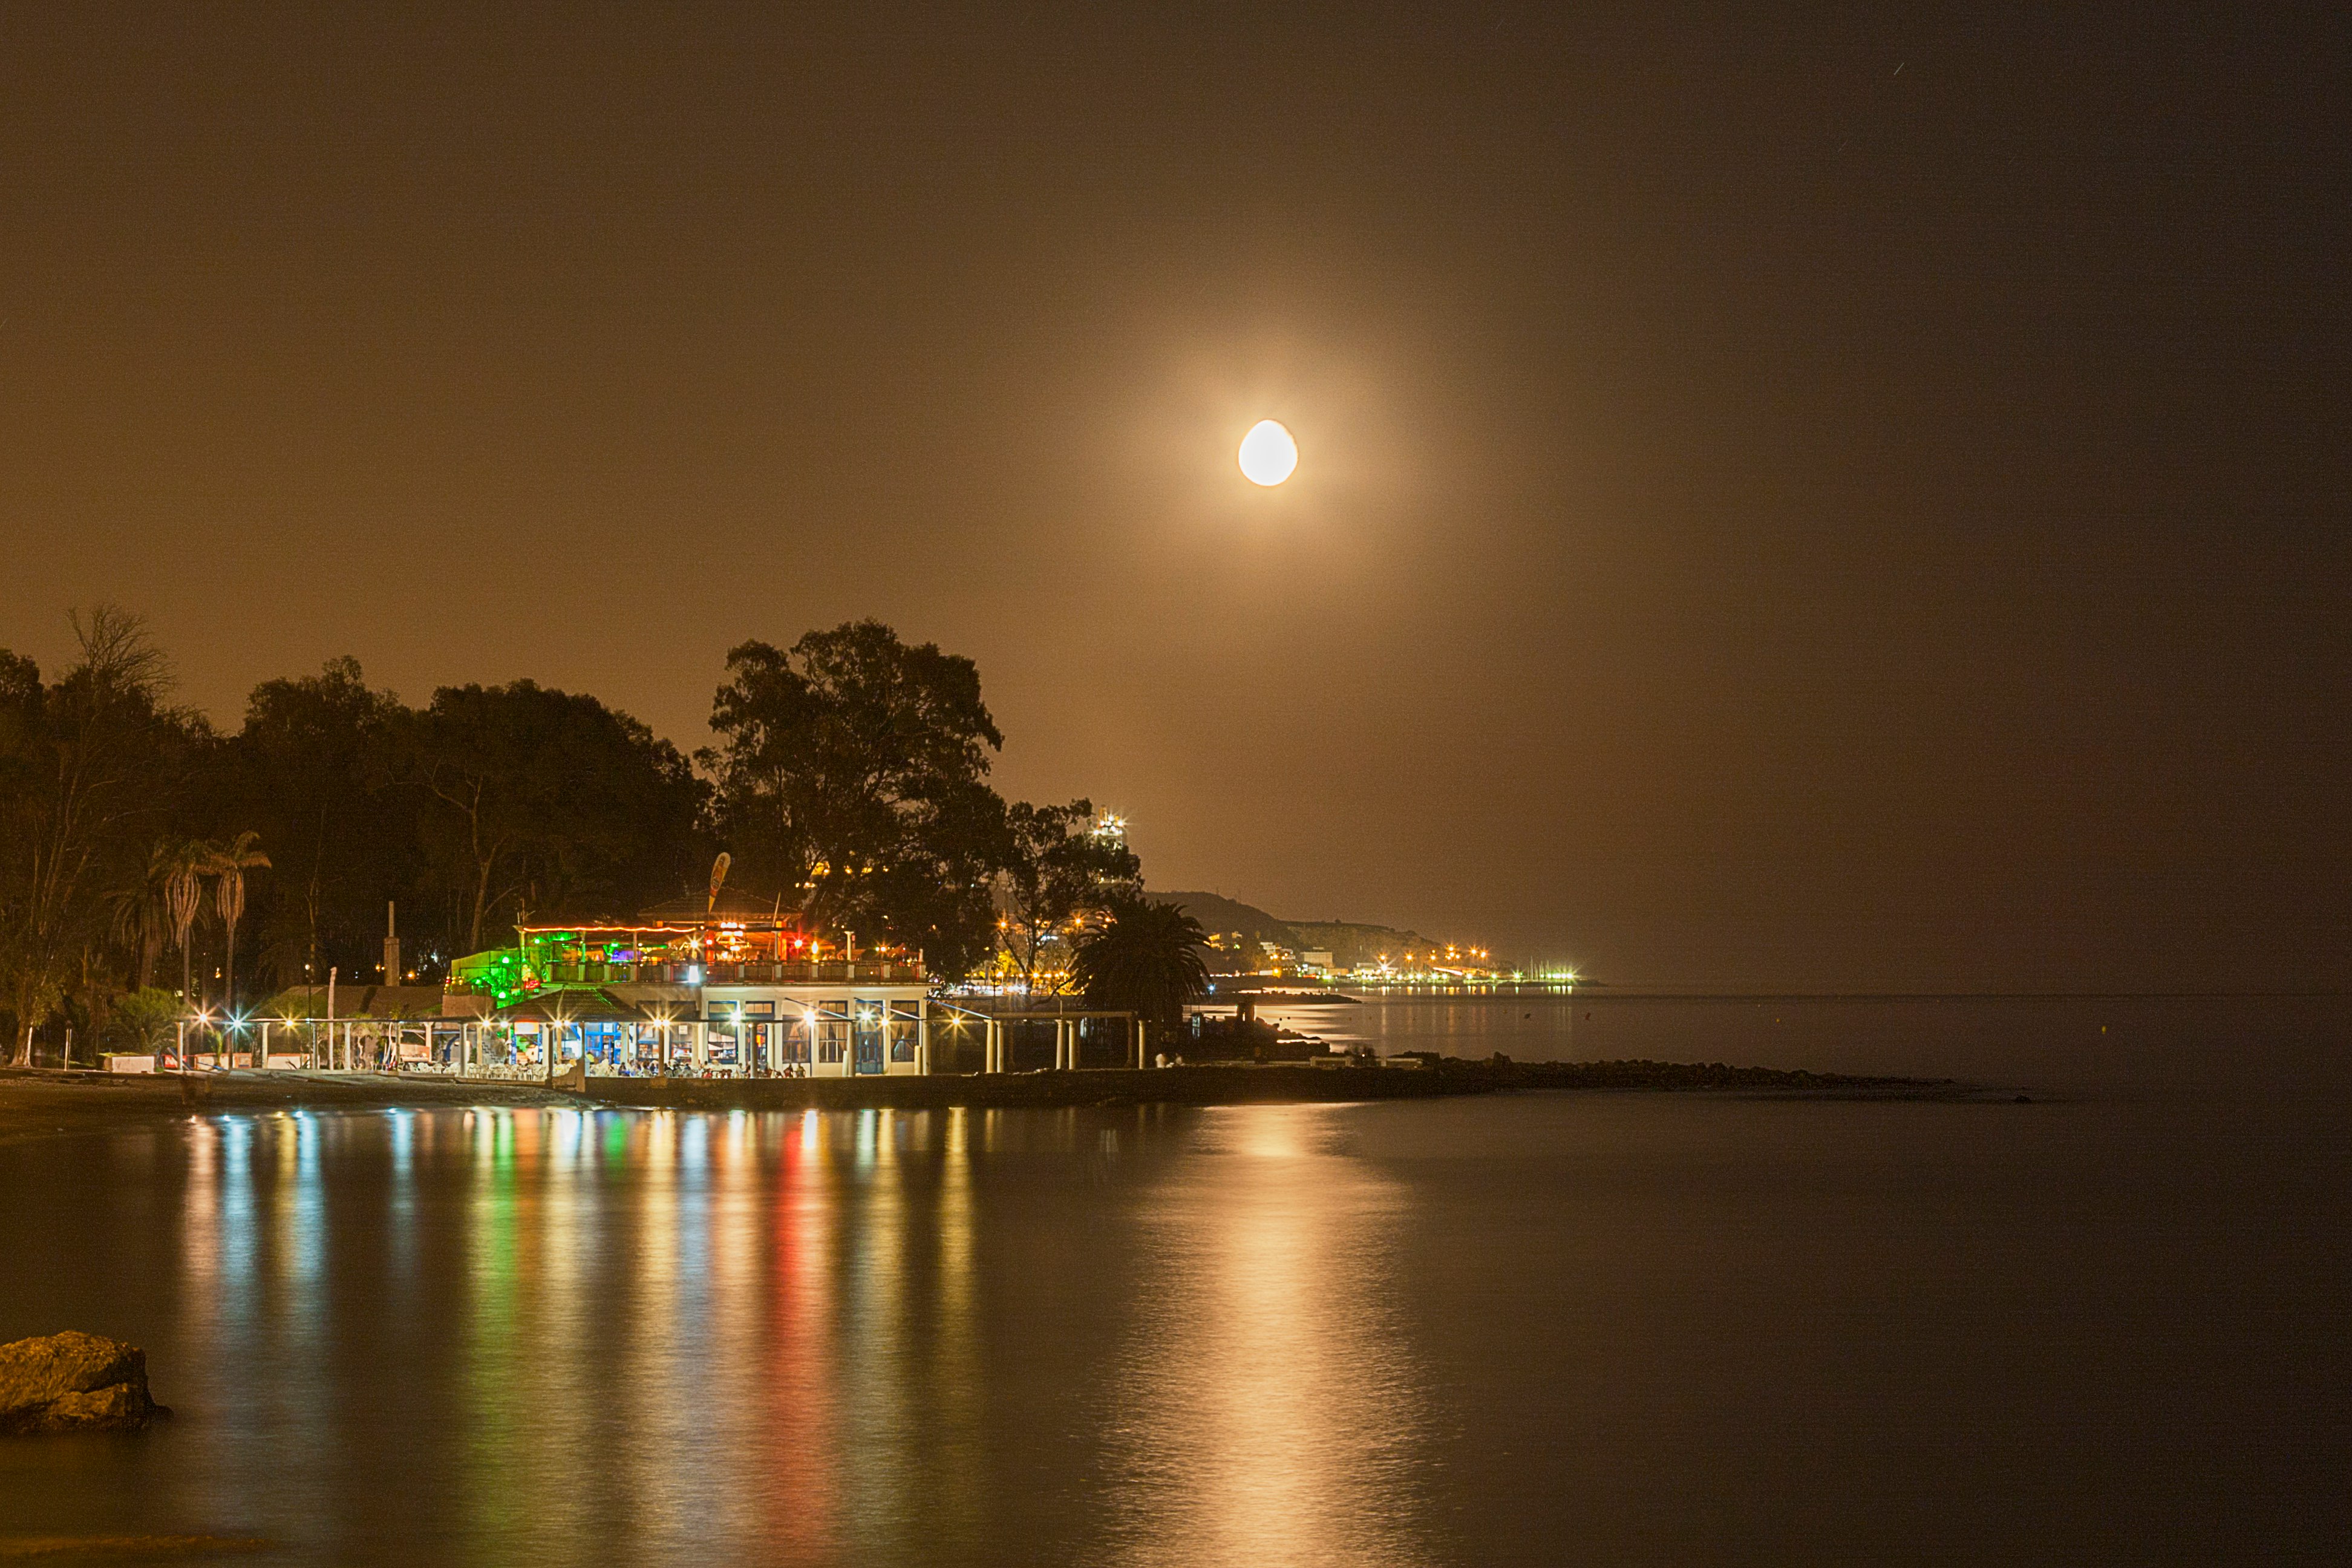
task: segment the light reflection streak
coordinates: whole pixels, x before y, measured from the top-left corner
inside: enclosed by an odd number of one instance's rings
[[[961,1106],[946,1111],[938,1205],[938,1300],[933,1321],[933,1399],[940,1414],[937,1432],[930,1437],[939,1453],[939,1482],[950,1517],[977,1518],[985,1505],[984,1451],[982,1430],[982,1374],[978,1328],[971,1112]]]
[[[1152,1261],[1139,1296],[1154,1304],[1138,1329],[1121,1376],[1113,1441],[1121,1451],[1119,1558],[1132,1563],[1383,1564],[1422,1561],[1408,1495],[1412,1451],[1423,1439],[1404,1337],[1389,1309],[1389,1233],[1400,1214],[1402,1196],[1390,1181],[1333,1147],[1329,1107],[1253,1106],[1219,1110],[1205,1121],[1198,1146],[1154,1197]]]
[[[843,1514],[853,1555],[870,1559],[893,1544],[906,1489],[919,1482],[920,1468],[908,1462],[921,1435],[913,1429],[905,1374],[915,1326],[908,1321],[905,1280],[907,1204],[896,1136],[899,1130],[893,1111],[868,1110],[856,1114],[856,1194],[843,1214],[850,1249],[841,1308],[845,1319],[842,1365],[845,1384],[853,1395],[843,1403],[843,1442],[864,1461],[847,1468]]]
[[[268,1310],[255,1335],[268,1346],[263,1353],[275,1375],[262,1380],[245,1373],[236,1381],[253,1384],[268,1406],[268,1442],[256,1458],[263,1473],[289,1456],[307,1467],[332,1467],[342,1456],[323,1403],[301,1393],[327,1375],[332,1344],[330,1276],[331,1221],[322,1163],[323,1128],[310,1113],[297,1110],[256,1124],[256,1135],[268,1139],[273,1177],[266,1195],[268,1221]]]
[[[689,1343],[694,1323],[684,1313],[680,1277],[680,1116],[661,1110],[648,1117],[636,1163],[634,1258],[622,1310],[620,1401],[633,1415],[617,1431],[606,1461],[622,1481],[622,1502],[643,1533],[650,1557],[677,1556],[697,1538],[692,1500],[682,1496],[667,1472],[677,1468],[681,1454],[697,1452],[705,1442],[691,1391],[682,1384],[677,1360],[681,1343]]]
[[[223,1288],[220,1299],[224,1331],[235,1334],[248,1325],[252,1310],[251,1284],[256,1245],[252,1159],[253,1128],[244,1118],[231,1118],[219,1124],[222,1145],[220,1200],[223,1265],[220,1277]]]
[[[395,1110],[388,1113],[392,1174],[388,1201],[388,1237],[394,1298],[412,1311],[415,1304],[415,1152],[417,1116],[414,1111]]]
[[[759,1365],[765,1325],[761,1320],[759,1257],[762,1220],[759,1173],[750,1137],[750,1120],[738,1110],[718,1128],[709,1184],[702,1197],[709,1237],[710,1289],[701,1319],[689,1332],[695,1356],[711,1370],[703,1395],[721,1424],[706,1440],[727,1444],[732,1427],[736,1450],[717,1466],[721,1475],[730,1475],[753,1458],[745,1445],[751,1424],[742,1406],[761,1396],[756,1382],[742,1375],[743,1371]],[[719,1530],[728,1538],[742,1538],[757,1504],[751,1486],[722,1483],[709,1489],[698,1531]]]
[[[219,1159],[220,1124],[213,1121],[198,1121],[190,1129],[188,1182],[182,1234],[183,1270],[189,1306],[187,1340],[200,1364],[215,1364],[219,1334],[218,1311],[222,1255],[220,1234]]]
[[[526,1165],[524,1174],[537,1176],[538,1268],[526,1280],[526,1351],[517,1370],[529,1418],[517,1424],[543,1466],[551,1458],[558,1468],[541,1483],[551,1497],[531,1497],[533,1546],[566,1561],[581,1561],[590,1548],[576,1510],[551,1504],[563,1494],[550,1483],[581,1460],[575,1445],[564,1436],[587,1431],[596,1381],[591,1374],[587,1285],[597,1242],[595,1196],[584,1162],[586,1113],[568,1109],[524,1113],[541,1134],[536,1143],[544,1152],[535,1173]]]
[[[268,1466],[315,1465],[348,1486],[414,1485],[455,1561],[709,1561],[713,1552],[786,1563],[956,1557],[998,1522],[1072,1517],[1017,1487],[1045,1455],[1071,1458],[1070,1432],[1003,1423],[1006,1413],[1081,1409],[1062,1392],[1108,1386],[1117,1397],[1107,1471],[1055,1471],[1087,1500],[1071,1537],[1038,1542],[1137,1562],[1401,1562],[1415,1556],[1400,1458],[1419,1437],[1402,1351],[1381,1307],[1395,1196],[1381,1175],[1336,1147],[1328,1110],[1257,1108],[1227,1115],[1109,1122],[1091,1112],[873,1111],[766,1115],[508,1109],[192,1122],[181,1264],[196,1332],[181,1348],[251,1346],[299,1378],[254,1378],[225,1352],[218,1395],[257,1432],[244,1480],[266,1489]],[[426,1452],[385,1456],[325,1417],[317,1391],[353,1378],[352,1334],[378,1337],[386,1352],[442,1358],[403,1399],[445,1436]],[[1021,1276],[1022,1252],[1109,1213],[1140,1217],[1143,1255],[1107,1228],[1105,1258]],[[985,1272],[989,1192],[1050,1195],[1049,1231],[996,1231],[1016,1273]],[[1008,1336],[1023,1342],[1020,1384],[991,1388]],[[1136,1302],[1132,1327],[1076,1314]],[[374,1173],[364,1204],[326,1183]],[[1190,1139],[1173,1162],[1155,1144]]]
[[[488,1546],[490,1556],[510,1552],[527,1526],[528,1494],[518,1495],[514,1478],[508,1473],[512,1453],[526,1436],[511,1395],[527,1352],[528,1335],[521,1319],[526,1307],[517,1262],[514,1113],[503,1110],[468,1112],[474,1123],[472,1188],[467,1205],[467,1275],[468,1300],[465,1317],[464,1356],[468,1416],[462,1428],[467,1455],[460,1472],[474,1533]]]
[[[771,1253],[767,1420],[762,1432],[768,1457],[758,1482],[770,1498],[765,1523],[770,1540],[787,1562],[824,1562],[835,1555],[842,1526],[840,1489],[841,1454],[834,1321],[839,1284],[835,1240],[839,1198],[829,1164],[825,1118],[813,1110],[805,1112],[782,1145],[779,1187],[772,1203],[775,1229]]]
[[[276,1313],[282,1329],[281,1352],[289,1356],[315,1356],[321,1349],[320,1331],[323,1315],[324,1271],[328,1238],[324,1185],[320,1173],[320,1129],[312,1117],[300,1112],[278,1119],[274,1128],[278,1167],[273,1203]]]

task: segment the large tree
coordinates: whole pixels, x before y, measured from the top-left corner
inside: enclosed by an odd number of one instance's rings
[[[889,627],[870,618],[805,635],[788,650],[749,641],[729,653],[727,683],[716,694],[711,722],[719,742],[701,754],[717,784],[715,820],[752,884],[780,889],[814,927],[920,947],[944,973],[958,974],[984,952],[992,915],[988,883],[1003,856],[1003,808],[984,779],[1003,740],[983,701],[975,664],[929,644],[909,647]]]
[[[882,859],[859,889],[862,924],[852,926],[921,953],[932,972],[949,980],[961,979],[987,956],[994,942],[991,887],[1002,859],[1004,817],[1003,802],[988,785],[975,782],[946,794],[923,814],[894,854]]]
[[[331,965],[357,975],[377,952],[386,900],[409,894],[420,871],[416,796],[394,779],[395,749],[407,712],[393,693],[370,689],[356,659],[331,659],[317,676],[273,679],[253,688],[242,730],[232,741],[235,799],[219,828],[252,826],[271,853],[276,870],[254,910],[263,964],[281,984],[322,983]]]
[[[425,848],[456,901],[455,930],[467,952],[479,951],[498,922],[524,909],[569,917],[630,913],[661,895],[683,890],[701,848],[696,831],[705,792],[683,756],[640,721],[595,700],[520,680],[505,686],[444,688],[406,726],[404,771],[424,798]]]
[[[1082,798],[1062,805],[1036,805],[1021,801],[1007,806],[1007,848],[1000,889],[1003,913],[1002,943],[1030,991],[1038,989],[1040,972],[1050,951],[1073,949],[1087,919],[1121,899],[1141,893],[1141,863],[1121,837],[1098,831],[1092,802]]]
[[[80,657],[57,683],[45,685],[32,661],[0,651],[0,1005],[15,1022],[16,1062],[29,1063],[32,1034],[78,983],[89,990],[99,978],[94,958],[112,942],[111,891],[142,879],[152,832],[167,819],[175,783],[203,731],[193,716],[166,707],[170,670],[137,617],[104,605],[73,618]],[[84,999],[92,1016],[103,1013],[100,997]]]

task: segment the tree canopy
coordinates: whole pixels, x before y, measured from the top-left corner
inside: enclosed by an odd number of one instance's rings
[[[1049,969],[1049,949],[1073,950],[1088,916],[1107,909],[1117,900],[1141,893],[1141,862],[1123,840],[1097,831],[1093,803],[1081,797],[1063,805],[1037,806],[1023,801],[1008,806],[1003,882],[1003,942],[1013,966],[1031,992],[1041,988],[1040,974]]]
[[[424,711],[406,718],[397,755],[399,774],[419,795],[423,858],[449,905],[466,952],[481,950],[496,919],[530,908],[571,918],[632,914],[656,889],[670,890],[688,878],[701,844],[696,831],[705,793],[682,755],[642,723],[584,695],[573,695],[520,680],[505,686],[442,688]]]
[[[1110,921],[1078,945],[1072,975],[1092,1006],[1132,1011],[1155,1026],[1171,1030],[1181,1023],[1183,1005],[1204,993],[1208,980],[1202,952],[1207,939],[1199,923],[1177,904],[1125,896],[1113,903]]]
[[[817,929],[839,929],[919,948],[953,973],[985,951],[992,917],[989,881],[1004,857],[1004,807],[985,782],[992,754],[1003,742],[983,701],[976,666],[929,643],[909,647],[887,626],[870,619],[805,635],[788,650],[751,641],[731,649],[710,721],[718,742],[700,755],[715,784],[714,823],[752,885],[772,886]]]
[[[393,693],[370,689],[356,659],[331,659],[318,676],[272,679],[254,688],[242,730],[231,742],[229,818],[250,825],[273,857],[275,895],[256,911],[258,941],[273,971],[291,979],[326,975],[329,954],[364,950],[370,938],[382,931],[385,904],[407,891],[418,869],[418,847],[401,793],[394,786],[394,752],[406,710]]]
[[[624,918],[702,886],[717,850],[733,854],[735,886],[777,900],[828,936],[921,951],[937,974],[961,977],[1003,944],[1014,969],[1034,972],[1041,945],[1071,942],[1111,901],[1140,890],[1139,864],[1122,841],[1094,832],[1091,804],[1006,805],[987,778],[1003,742],[972,661],[866,619],[807,634],[786,649],[753,640],[731,650],[712,707],[712,743],[693,757],[598,699],[523,681],[443,686],[420,708],[371,685],[353,658],[257,684],[233,734],[171,704],[170,668],[136,617],[105,606],[75,618],[80,656],[53,682],[31,661],[0,648],[0,1016],[12,1054],[26,1057],[36,1027],[61,1016],[83,1040],[152,1030],[155,994],[211,1005],[268,987],[378,979],[387,903],[397,903],[409,961],[425,979],[462,954],[503,943],[515,920]],[[157,984],[137,1021],[108,1017],[118,1000]]]
[[[112,926],[109,894],[143,872],[147,837],[168,819],[173,800],[170,784],[205,734],[192,716],[167,707],[170,671],[137,617],[105,605],[73,620],[80,656],[58,681],[45,685],[34,662],[0,650],[0,1006],[15,1024],[15,1058],[29,1061],[33,1028],[61,1004],[77,980],[88,984],[91,956],[109,943]]]

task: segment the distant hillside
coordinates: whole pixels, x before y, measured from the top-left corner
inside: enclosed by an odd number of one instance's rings
[[[1297,945],[1297,935],[1290,926],[1265,910],[1214,893],[1197,891],[1163,891],[1152,889],[1151,898],[1179,904],[1211,934],[1238,933],[1251,942],[1272,942],[1293,949]]]
[[[1425,951],[1442,945],[1416,932],[1379,925],[1355,922],[1284,921],[1261,909],[1214,893],[1200,891],[1154,891],[1151,897],[1180,904],[1212,934],[1238,933],[1249,942],[1272,942],[1297,952],[1329,951],[1341,969],[1374,963],[1384,953],[1393,958],[1408,951]]]

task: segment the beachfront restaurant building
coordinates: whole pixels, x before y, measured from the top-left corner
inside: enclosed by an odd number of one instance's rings
[[[766,910],[755,901],[692,899],[646,911],[630,922],[518,926],[516,945],[473,955],[454,964],[442,1014],[478,1013],[436,1049],[433,1068],[463,1077],[562,1078],[581,1076],[837,1077],[925,1073],[930,1070],[931,1006],[921,955],[824,941],[803,930],[798,915]]]

